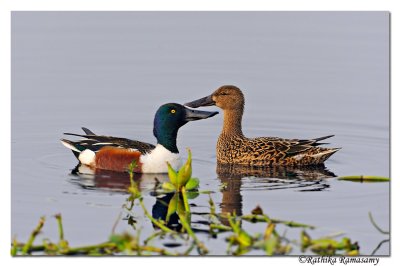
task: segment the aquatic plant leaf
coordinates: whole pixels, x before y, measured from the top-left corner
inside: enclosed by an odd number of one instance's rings
[[[177,197],[177,207],[176,211],[178,214],[179,215],[185,215],[186,213],[186,212],[183,200],[181,198]]]
[[[274,231],[276,226],[274,225],[276,224],[270,223],[266,228],[264,234],[264,240],[265,240],[269,239]]]
[[[65,250],[67,250],[69,248],[69,244],[68,241],[64,240],[60,240],[58,244],[59,248]]]
[[[137,185],[136,182],[132,181],[131,184],[131,185],[128,189],[128,190],[133,198],[134,199],[140,198],[141,196],[141,194]]]
[[[252,245],[252,241],[253,242],[251,237],[246,231],[242,230],[241,229],[237,239],[240,245],[244,247],[248,247]]]
[[[186,194],[188,199],[194,199],[198,197],[200,193],[196,191],[187,191]]]
[[[192,161],[192,157],[190,149],[188,149],[188,158],[185,164],[179,169],[177,177],[177,183],[179,188],[186,185],[190,178],[192,173],[192,167],[191,163]]]
[[[320,255],[337,255],[337,251],[342,250],[346,251],[346,253],[353,254],[357,254],[359,250],[359,246],[357,242],[352,243],[350,239],[346,237],[342,238],[340,242],[336,240],[329,237],[324,237],[317,239],[311,239],[305,231],[301,232],[302,249],[303,251],[308,248],[313,252]]]
[[[184,200],[178,197],[178,200],[177,207],[176,211],[182,224],[187,231],[189,229],[186,227],[190,227],[191,219],[190,210],[186,211]]]
[[[110,243],[112,243],[116,245],[119,250],[121,250],[121,251],[126,249],[128,243],[130,243],[133,239],[133,237],[127,234],[121,234],[123,235],[116,234],[112,234],[109,239]]]
[[[352,250],[348,252],[347,251],[346,256],[359,256],[360,255],[358,250]]]
[[[128,172],[131,174],[133,174],[134,170],[137,166],[137,162],[138,161],[134,160],[128,165]]]
[[[177,183],[177,173],[172,167],[169,162],[167,162],[168,170],[168,174],[170,182],[175,186],[179,185]]]
[[[357,242],[352,243],[350,238],[346,237],[345,237],[343,238],[342,238],[341,242],[338,243],[337,248],[338,249],[349,250],[347,251],[355,250],[359,251],[359,246]]]
[[[177,211],[178,197],[180,196],[176,192],[170,201],[168,205],[168,209],[166,218],[166,222],[168,222],[171,215],[175,213]]]
[[[168,182],[164,182],[162,185],[162,189],[168,191],[175,191],[176,189],[176,188],[172,183]]]
[[[199,182],[200,182],[198,178],[192,178],[194,177],[190,178],[188,182],[186,183],[185,188],[188,190],[193,190],[198,188],[199,186]]]
[[[279,242],[277,238],[278,237],[272,236],[265,240],[265,251],[267,254],[268,255],[274,255],[278,247]]]
[[[361,175],[359,176],[348,176],[338,177],[338,180],[350,181],[359,182],[387,182],[391,180],[387,177],[377,176],[367,176]]]
[[[16,256],[18,252],[18,243],[16,239],[17,238],[14,238],[12,244],[11,252],[11,256]]]
[[[301,242],[302,248],[306,248],[310,246],[312,241],[309,235],[304,231],[302,231],[301,234]]]

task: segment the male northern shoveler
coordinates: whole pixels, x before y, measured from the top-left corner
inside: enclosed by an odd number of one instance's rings
[[[275,137],[246,138],[243,134],[241,125],[245,101],[242,91],[237,87],[230,85],[226,85],[219,88],[209,96],[184,104],[187,106],[194,108],[202,106],[210,106],[215,105],[221,108],[224,112],[224,119],[223,128],[217,143],[217,162],[225,164],[236,164],[256,166],[288,165],[293,166],[321,164],[340,148],[323,148],[318,146],[325,143],[319,143],[319,141],[332,137],[333,135],[308,140],[292,139],[286,139]]]
[[[122,172],[127,171],[131,162],[135,160],[137,165],[134,171],[138,173],[167,173],[167,160],[175,170],[181,166],[181,161],[176,143],[177,134],[179,129],[188,122],[208,118],[218,114],[218,112],[211,112],[191,110],[177,103],[169,103],[161,106],[157,111],[155,115],[154,122],[153,133],[157,140],[157,146],[151,144],[124,138],[97,135],[86,128],[82,128],[87,135],[68,133],[63,134],[75,136],[84,137],[84,140],[74,141],[61,139],[62,144],[71,150],[78,159],[80,163],[95,168]]]

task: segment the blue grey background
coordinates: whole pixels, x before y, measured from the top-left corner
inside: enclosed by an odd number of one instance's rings
[[[153,117],[157,107],[166,102],[182,103],[208,95],[221,85],[232,84],[241,87],[246,97],[243,125],[246,136],[278,136],[288,138],[309,138],[335,134],[330,146],[343,149],[326,162],[326,167],[339,176],[360,174],[389,176],[389,12],[12,12],[12,234],[25,240],[41,215],[63,214],[71,243],[84,244],[105,240],[119,212],[126,194],[83,189],[72,181],[69,171],[75,166],[76,160],[59,142],[63,132],[79,132],[82,125],[100,134],[127,137],[154,143],[152,132]],[[367,214],[371,210],[382,228],[389,227],[389,184],[356,184],[330,180],[328,191],[313,193],[299,193],[290,188],[274,191],[264,190],[264,180],[248,177],[242,180],[241,194],[245,214],[259,203],[273,217],[314,224],[322,228],[321,235],[343,230],[361,244],[361,251],[370,254],[382,238],[370,224]],[[195,159],[194,171],[201,179],[203,188],[217,191],[220,183],[215,173],[215,144],[222,125],[222,114],[214,118],[189,124],[180,130],[178,144],[181,151],[191,146]],[[57,235],[54,224],[45,230],[48,235]],[[221,244],[216,239],[214,252],[219,255]],[[219,192],[214,196],[217,203],[222,200]],[[387,245],[379,251],[388,255]],[[206,204],[208,198],[198,200]]]

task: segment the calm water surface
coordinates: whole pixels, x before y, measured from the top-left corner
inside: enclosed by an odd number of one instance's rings
[[[153,143],[152,124],[154,113],[161,104],[168,102],[184,103],[207,95],[224,83],[240,86],[247,97],[243,125],[245,134],[249,136],[278,136],[288,138],[309,138],[335,134],[329,146],[343,148],[326,162],[324,170],[278,169],[274,171],[255,172],[221,169],[216,166],[215,144],[222,125],[222,115],[185,125],[179,132],[178,146],[185,157],[185,146],[193,149],[193,174],[201,179],[200,189],[214,191],[211,196],[218,206],[217,211],[234,211],[239,214],[247,214],[258,204],[271,217],[316,225],[317,229],[309,232],[313,238],[341,232],[360,244],[362,254],[370,254],[385,237],[374,229],[368,218],[369,210],[383,229],[389,230],[389,183],[358,183],[339,181],[334,176],[363,174],[389,176],[389,15],[385,12],[344,13],[324,12],[304,13],[294,12],[220,13],[101,12],[79,13],[13,12],[12,19],[12,235],[25,242],[41,215],[48,217],[42,237],[57,239],[56,220],[49,218],[56,213],[63,214],[65,234],[71,245],[93,244],[107,239],[128,197],[123,191],[129,182],[126,177],[108,173],[93,178],[71,174],[77,162],[72,153],[64,148],[59,141],[63,132],[80,132],[80,127],[85,126],[100,134],[126,137]],[[165,179],[164,175],[137,176],[148,209],[157,214],[159,205],[152,193],[154,178]],[[207,219],[200,213],[208,212],[208,195],[201,195],[192,201],[193,228],[206,229],[200,222]],[[206,234],[200,234],[213,254],[225,254],[224,234],[213,240]],[[142,235],[153,233],[151,222],[135,207],[135,218],[142,227]],[[125,212],[115,228],[117,232],[132,231]],[[265,225],[244,223],[243,227],[251,232],[263,232]],[[300,229],[288,229],[288,238],[299,239]],[[375,254],[389,255],[389,246],[386,242]],[[296,248],[292,254],[301,254]]]

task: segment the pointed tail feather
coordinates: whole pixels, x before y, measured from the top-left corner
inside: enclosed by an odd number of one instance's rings
[[[75,136],[82,137],[86,137],[87,135],[78,134],[74,133],[62,133],[65,135]]]
[[[327,135],[329,136],[318,137],[320,138],[311,139],[312,143],[310,144],[315,147],[317,146],[329,144],[331,143],[323,142],[324,143],[318,142],[332,137],[335,135]]]
[[[79,156],[81,152],[76,146],[74,142],[64,139],[61,139],[61,143],[66,147],[71,150],[76,158],[79,159]]]
[[[322,152],[312,155],[310,156],[317,158],[322,163],[328,159],[328,158],[341,149],[342,148],[330,148],[328,149],[327,149]]]
[[[314,140],[316,142],[326,139],[333,137],[335,135],[327,135],[329,136],[318,137],[320,138],[311,139]]]
[[[335,153],[341,149],[343,148],[329,148],[329,150],[324,153],[331,155]]]
[[[65,132],[64,135],[73,136],[85,138],[88,136],[98,136],[89,129],[85,127],[82,127],[83,133],[84,131],[86,135]]]
[[[324,142],[321,143],[319,142],[311,144],[314,146],[328,145],[332,143]]]
[[[69,140],[65,139],[61,139],[61,143],[66,147],[69,149],[71,149],[71,150],[76,152],[78,153],[82,152],[75,146],[75,143]]]
[[[82,126],[82,130],[87,134],[85,135],[96,135],[96,134],[87,128],[83,127]]]

